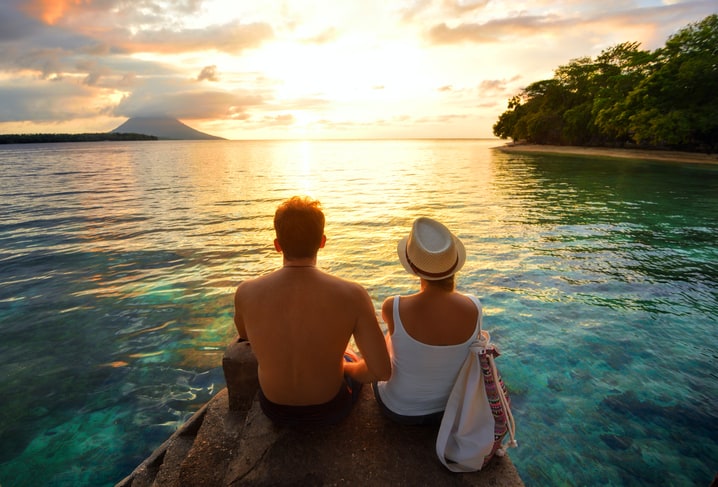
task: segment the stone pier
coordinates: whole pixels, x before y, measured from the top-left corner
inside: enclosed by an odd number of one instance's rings
[[[437,428],[398,425],[385,418],[375,404],[371,387],[364,387],[360,399],[349,417],[339,425],[309,430],[275,427],[262,413],[256,398],[258,386],[255,360],[249,342],[234,342],[228,347],[223,360],[227,388],[223,389],[126,478],[119,482],[115,487],[168,486],[319,486],[323,485],[412,486],[524,486],[508,455],[494,458],[486,468],[479,472],[459,474],[448,471],[439,461],[434,450]]]

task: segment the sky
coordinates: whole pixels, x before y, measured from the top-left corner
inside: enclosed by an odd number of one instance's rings
[[[669,35],[718,11],[717,1],[645,0],[533,0],[529,2],[500,0],[0,0],[0,134],[107,132],[134,116],[170,116],[202,131],[230,139],[405,138],[493,138],[492,127],[512,96],[530,83],[552,77],[555,69],[581,57],[593,57],[622,42],[640,42],[642,49],[653,50],[664,45]]]

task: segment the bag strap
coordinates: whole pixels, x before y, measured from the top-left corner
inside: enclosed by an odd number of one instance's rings
[[[503,456],[506,452],[506,448],[518,447],[518,443],[515,437],[515,421],[503,388],[498,383],[500,376],[495,361],[495,357],[500,355],[500,350],[490,341],[490,333],[485,330],[480,330],[480,336],[472,343],[472,347],[479,347],[478,354],[486,357],[493,373],[494,379],[497,383],[497,392],[501,404],[507,418],[507,427],[509,434],[510,440],[504,449],[503,446],[497,450],[496,455]]]
[[[507,448],[518,447],[518,443],[515,437],[515,421],[503,388],[498,384],[499,374],[495,363],[494,356],[497,352],[493,344],[490,347],[491,353],[487,351],[486,356],[497,384],[497,390],[500,401],[507,418],[507,428],[510,436],[510,440],[504,449],[503,446],[496,451],[497,456],[504,456]],[[488,336],[487,338],[487,349],[488,347]]]

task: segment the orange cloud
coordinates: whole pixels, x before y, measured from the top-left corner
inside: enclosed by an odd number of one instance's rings
[[[30,15],[41,20],[46,23],[51,25],[56,23],[66,12],[74,6],[91,3],[91,0],[32,0],[24,6],[25,11]]]
[[[198,29],[188,29],[179,31],[166,29],[141,31],[129,38],[122,36],[113,40],[114,44],[132,52],[150,52],[167,54],[205,50],[214,50],[232,53],[238,53],[245,49],[255,48],[274,37],[274,32],[270,24],[264,23],[241,24],[235,20],[227,24]]]

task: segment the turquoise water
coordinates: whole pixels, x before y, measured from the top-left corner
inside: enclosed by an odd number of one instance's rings
[[[220,365],[224,348],[233,336],[232,294],[237,282],[280,265],[272,244],[271,216],[278,202],[296,193],[311,194],[322,201],[327,217],[327,244],[318,261],[324,269],[364,284],[378,308],[385,296],[412,291],[416,284],[395,260],[395,244],[419,215],[441,219],[463,239],[470,257],[459,277],[459,287],[480,297],[485,307],[485,325],[504,352],[498,361],[512,398],[520,446],[510,453],[526,485],[708,485],[718,470],[718,333],[718,167],[636,161],[506,154],[491,149],[497,141],[420,141],[241,142],[237,141],[58,144],[0,147],[0,444],[0,485],[110,486],[125,477],[199,407],[225,386]]]

